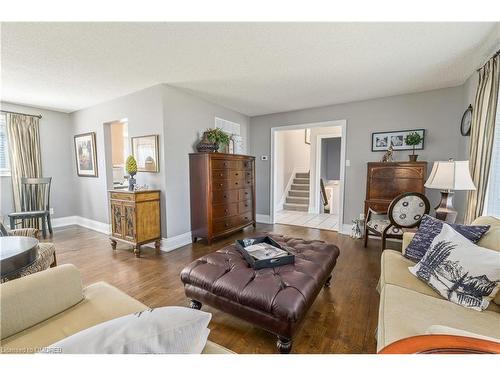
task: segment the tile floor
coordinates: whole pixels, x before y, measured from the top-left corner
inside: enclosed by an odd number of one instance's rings
[[[322,229],[327,230],[338,231],[339,225],[338,215],[322,213],[320,214],[313,214],[305,212],[284,210],[282,210],[275,213],[275,219],[276,223],[283,224],[294,225],[312,228]]]

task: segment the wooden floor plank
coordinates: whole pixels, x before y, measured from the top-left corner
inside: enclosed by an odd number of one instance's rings
[[[258,232],[273,232],[294,237],[323,240],[338,245],[341,252],[333,275],[331,287],[323,289],[311,307],[294,339],[292,353],[374,353],[376,349],[375,334],[379,298],[376,287],[380,271],[380,241],[371,241],[368,248],[363,248],[361,240],[355,240],[336,232],[289,225],[274,225],[258,224],[256,230],[251,228],[215,242],[211,246],[198,242],[167,253],[155,254],[153,248],[143,247],[142,258],[135,258],[129,247],[119,243],[116,251],[112,251],[107,235],[77,226],[56,229],[52,240],[56,246],[58,264],[73,263],[80,269],[85,285],[100,281],[108,282],[149,306],[188,305],[179,275],[183,267],[199,257],[232,243],[237,239],[251,236]],[[275,353],[275,337],[269,333],[254,327],[248,323],[204,305],[203,310],[212,313],[210,340],[239,353]]]

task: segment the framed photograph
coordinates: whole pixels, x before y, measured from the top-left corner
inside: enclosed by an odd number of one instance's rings
[[[132,146],[132,153],[137,163],[137,168],[138,172],[150,172],[155,173],[159,172],[159,159],[158,155],[159,141],[159,135],[149,135],[147,136],[140,136],[131,138]]]
[[[310,145],[311,143],[311,129],[305,129],[305,143]]]
[[[96,135],[94,131],[89,133],[81,134],[74,136],[74,141],[76,161],[77,171],[78,176],[85,177],[98,177],[97,155],[96,152]]]
[[[386,132],[382,132],[372,133],[372,146],[371,151],[387,151],[388,147],[392,144],[394,150],[412,150],[413,146],[406,145],[404,141],[405,137],[410,133],[416,132],[422,137],[422,141],[419,145],[415,146],[415,150],[420,150],[424,149],[425,133],[425,129],[414,129],[412,130],[394,131]]]

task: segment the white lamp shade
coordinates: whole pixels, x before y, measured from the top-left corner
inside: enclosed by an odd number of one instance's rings
[[[448,190],[477,190],[472,180],[469,169],[469,161],[435,161],[431,173],[425,184],[425,187],[433,189]]]

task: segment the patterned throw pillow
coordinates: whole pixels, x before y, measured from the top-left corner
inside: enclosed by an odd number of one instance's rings
[[[404,256],[409,259],[415,262],[419,262],[426,253],[435,237],[441,232],[444,222],[425,214],[421,222],[418,230],[415,234],[412,240],[406,249]],[[448,224],[455,230],[472,242],[477,243],[485,233],[489,230],[490,226],[488,225],[473,225],[471,226],[459,224]]]
[[[440,233],[434,238],[429,249],[418,264],[409,268],[410,272],[426,283],[443,297],[456,304],[479,311],[485,310],[500,289],[500,252],[477,246],[456,231],[449,224],[444,224]]]

